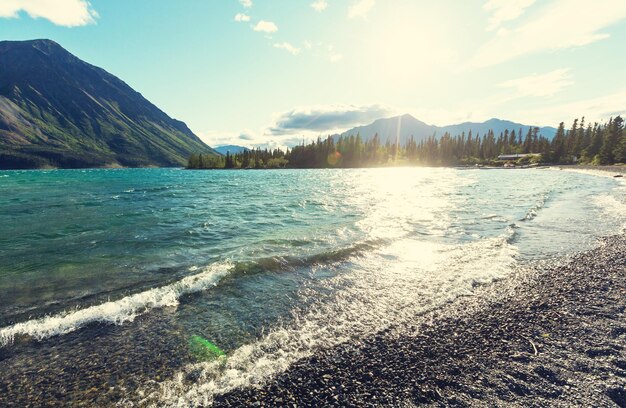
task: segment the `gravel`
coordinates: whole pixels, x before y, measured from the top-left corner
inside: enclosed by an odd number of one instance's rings
[[[260,388],[241,389],[216,397],[213,406],[409,406],[420,405],[443,406],[564,406],[626,407],[626,236],[615,236],[603,240],[597,249],[575,255],[566,261],[546,263],[478,291],[476,296],[463,299],[426,316],[416,316],[415,324],[395,327],[365,339],[324,351],[297,363],[284,373],[272,379]]]

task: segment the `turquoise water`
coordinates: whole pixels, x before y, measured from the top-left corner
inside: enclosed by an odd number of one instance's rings
[[[296,359],[341,342],[354,340],[471,293],[476,286],[504,278],[522,264],[591,248],[599,237],[622,231],[625,224],[624,184],[610,177],[553,170],[475,170],[397,168],[387,169],[248,171],[190,171],[175,169],[0,171],[0,352],[0,369],[47,363],[42,353],[51,346],[69,363],[80,366],[86,345],[98,341],[103,352],[156,362],[154,351],[171,357],[156,369],[131,371],[140,379],[133,390],[123,389],[128,401],[144,398],[156,404],[209,403],[212,395],[238,386],[255,383],[284,369]],[[200,362],[188,351],[188,338],[200,334],[227,351],[228,363]],[[131,374],[127,365],[112,365],[95,369],[101,375],[123,379]],[[201,364],[201,380],[182,380],[181,374],[197,369]],[[138,350],[137,344],[124,340],[137,335],[154,349]],[[108,402],[119,401],[119,394],[112,393]],[[149,334],[160,332],[158,340]]]

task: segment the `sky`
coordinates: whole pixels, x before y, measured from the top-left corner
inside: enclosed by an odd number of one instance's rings
[[[0,0],[0,40],[52,39],[82,59],[116,75],[171,116],[184,122],[209,145],[286,146],[372,122],[379,118],[408,113],[425,122],[439,126],[469,121],[482,121],[495,117],[529,125],[556,126],[563,120],[567,125],[577,116],[600,122],[626,112],[626,0],[609,0],[263,0]]]

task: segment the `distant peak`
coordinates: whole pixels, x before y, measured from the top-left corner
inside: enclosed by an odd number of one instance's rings
[[[427,126],[429,126],[427,123],[422,121],[407,113],[400,116],[398,117],[403,121],[412,121],[412,122]]]
[[[407,120],[418,121],[419,123],[419,120],[409,114],[405,114],[401,115],[394,116],[378,119],[375,121],[380,121],[399,120],[397,119],[403,120]]]
[[[497,118],[491,118],[484,123],[494,123],[507,122],[509,121]]]
[[[56,42],[50,39],[36,39],[32,40],[27,40],[23,42],[28,43],[32,43],[36,45],[44,45],[57,47],[61,48],[61,46]]]
[[[54,41],[49,39],[36,39],[32,40],[15,41],[11,40],[0,41],[0,50],[23,50],[31,48],[39,51],[47,55],[50,55],[57,52],[67,52],[63,47]]]
[[[59,44],[52,40],[48,39],[35,39],[31,40],[4,40],[0,41],[0,44],[4,45],[8,45],[16,47],[24,47],[29,46],[33,47],[38,46],[42,46],[62,48]]]

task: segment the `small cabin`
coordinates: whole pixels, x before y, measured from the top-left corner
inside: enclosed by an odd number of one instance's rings
[[[512,161],[527,157],[539,155],[535,153],[528,153],[526,154],[514,154],[500,155],[498,156],[498,160],[508,161]]]

